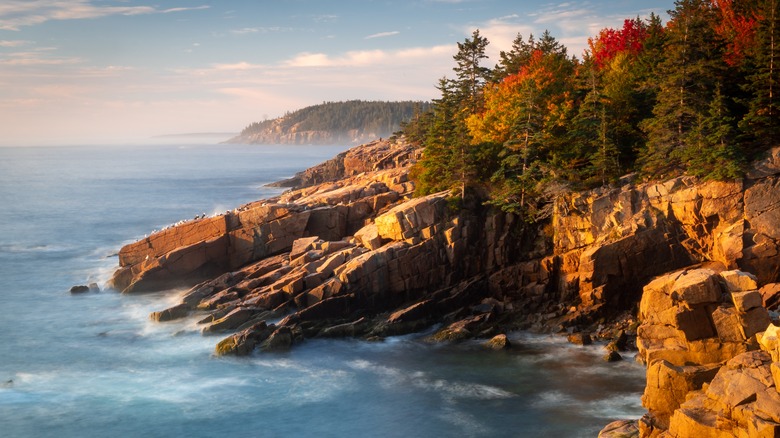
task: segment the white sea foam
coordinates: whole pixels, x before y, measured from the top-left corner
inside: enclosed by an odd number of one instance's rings
[[[380,383],[383,387],[390,388],[410,385],[423,390],[437,393],[447,400],[460,399],[476,399],[483,400],[514,398],[515,394],[494,386],[481,384],[433,378],[426,373],[421,371],[404,370],[377,364],[366,360],[354,360],[347,364],[357,370],[372,372],[382,379]]]
[[[532,405],[538,408],[561,407],[578,404],[576,400],[569,395],[559,390],[553,390],[551,391],[547,391],[541,392],[533,402]]]
[[[0,252],[21,254],[32,253],[56,253],[70,251],[74,250],[75,248],[71,246],[63,245],[41,244],[10,243],[12,244],[0,244]]]
[[[641,400],[636,394],[628,393],[608,397],[603,399],[590,402],[582,406],[582,411],[589,416],[611,420],[636,419],[644,413],[644,409],[641,404]]]

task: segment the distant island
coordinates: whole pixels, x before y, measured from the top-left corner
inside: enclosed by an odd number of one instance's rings
[[[410,101],[392,102],[352,100],[343,102],[326,102],[294,111],[278,118],[255,122],[243,129],[240,134],[226,141],[231,144],[361,144],[382,137],[387,137],[398,131],[402,123],[407,122],[416,115],[429,110],[429,102]]]

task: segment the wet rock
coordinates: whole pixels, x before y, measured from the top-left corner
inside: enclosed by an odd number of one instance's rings
[[[602,357],[605,362],[615,362],[620,361],[624,358],[616,351],[610,351]]]
[[[489,315],[477,315],[453,323],[445,328],[438,331],[428,339],[435,342],[458,342],[470,338],[473,333],[479,332],[484,323],[488,320]]]
[[[90,292],[100,292],[100,288],[98,284],[93,282],[91,283],[89,283],[88,288]]]
[[[234,309],[226,315],[212,322],[201,330],[203,334],[211,334],[235,329],[247,322],[258,313],[258,309],[240,308]]]
[[[483,344],[487,348],[493,350],[505,350],[511,348],[512,345],[509,340],[506,334],[500,334],[495,336]]]
[[[430,300],[426,300],[419,303],[414,304],[406,308],[397,311],[391,314],[387,320],[389,324],[394,324],[419,320],[424,320],[429,318],[434,308],[434,303]]]
[[[289,350],[293,344],[293,334],[291,328],[282,326],[278,328],[260,345],[260,349],[265,352],[280,352]]]
[[[580,332],[576,333],[573,333],[567,336],[568,342],[577,345],[583,346],[587,345],[591,345],[593,341],[589,334]]]
[[[155,312],[150,313],[150,319],[157,322],[165,322],[183,318],[189,315],[192,309],[187,305],[182,303],[161,311]]]
[[[267,325],[265,321],[261,321],[249,328],[245,329],[240,332],[227,337],[218,343],[215,349],[215,355],[220,356],[229,355],[244,356],[252,353],[256,346],[267,339],[277,328],[273,325]]]
[[[640,434],[638,422],[637,420],[619,420],[611,423],[604,427],[598,434],[598,438],[639,438]]]
[[[361,336],[367,333],[369,324],[368,320],[365,318],[360,318],[357,320],[349,323],[339,324],[322,329],[318,334],[319,337],[333,337],[337,338],[346,337],[354,337]]]
[[[76,294],[85,293],[90,291],[89,287],[85,285],[76,285],[70,288],[70,293],[72,294]]]

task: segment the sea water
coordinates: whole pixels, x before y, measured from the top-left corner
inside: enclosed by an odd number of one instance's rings
[[[631,361],[604,363],[600,346],[574,347],[557,337],[512,333],[510,338],[519,348],[505,352],[483,351],[475,341],[457,345],[432,345],[423,341],[425,333],[373,342],[354,340],[309,340],[286,353],[253,355],[243,358],[216,358],[211,354],[220,337],[201,336],[194,318],[163,324],[150,322],[148,313],[173,305],[181,291],[124,296],[110,290],[72,295],[68,291],[72,285],[96,282],[103,285],[117,265],[116,251],[124,244],[183,219],[220,213],[244,203],[281,193],[264,185],[291,176],[297,171],[331,157],[344,148],[309,146],[168,145],[0,148],[0,437],[299,437],[463,437],[467,436],[512,437],[595,437],[601,427],[614,419],[636,418],[643,413],[639,400],[644,381],[644,369]]]

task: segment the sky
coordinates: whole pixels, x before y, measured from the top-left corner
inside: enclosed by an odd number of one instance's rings
[[[588,38],[606,27],[621,27],[625,18],[646,17],[653,11],[665,20],[674,0],[600,0],[560,2],[540,0],[119,0],[0,0],[0,146],[95,144],[146,142],[159,135],[212,132],[237,133],[249,124],[326,101],[363,100],[430,100],[437,97],[436,82],[444,76],[451,77],[457,45],[478,29],[489,41],[487,66],[494,67],[500,50],[509,50],[516,35],[539,35],[546,29],[580,59]]]

